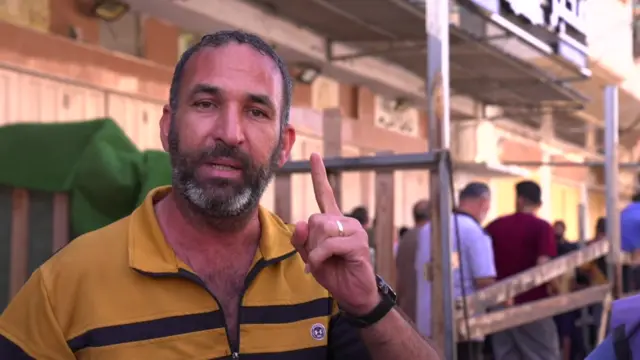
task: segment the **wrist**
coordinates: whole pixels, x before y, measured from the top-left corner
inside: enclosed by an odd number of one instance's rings
[[[358,317],[366,315],[371,313],[378,305],[381,301],[381,296],[376,290],[375,294],[368,296],[365,300],[358,304],[345,304],[344,306],[340,306],[342,310],[350,315]]]

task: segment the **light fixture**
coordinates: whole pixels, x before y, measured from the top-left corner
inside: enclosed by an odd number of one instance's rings
[[[297,71],[295,75],[295,80],[301,83],[306,84],[312,84],[321,73],[321,70],[316,66],[308,64],[297,64],[296,67]]]
[[[91,15],[101,19],[102,20],[108,22],[112,22],[116,21],[126,14],[130,9],[129,4],[119,0],[94,0],[91,9]]]
[[[404,98],[396,98],[392,100],[391,99],[390,105],[393,110],[397,112],[401,112],[408,109],[411,105],[410,101]]]

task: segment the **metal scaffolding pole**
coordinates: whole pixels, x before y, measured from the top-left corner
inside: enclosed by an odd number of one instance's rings
[[[432,206],[431,231],[431,314],[431,335],[437,346],[442,349],[447,360],[456,360],[456,330],[455,322],[451,257],[452,248],[450,239],[452,206],[449,179],[443,180],[450,175],[447,168],[450,164],[441,162],[437,171],[430,172],[430,186]],[[432,151],[440,149],[448,149],[450,145],[450,88],[449,65],[450,56],[449,23],[449,1],[437,0],[427,0],[425,5],[425,26],[427,41],[427,66],[426,93],[427,101],[429,148]]]
[[[619,175],[618,150],[619,117],[618,98],[618,86],[607,86],[605,89],[605,155],[605,181],[606,203],[606,227],[607,237],[611,244],[611,250],[609,255],[608,274],[609,281],[615,284],[616,294],[618,298],[622,293],[622,274],[620,262],[621,249],[620,226],[618,205],[619,199],[618,183]]]

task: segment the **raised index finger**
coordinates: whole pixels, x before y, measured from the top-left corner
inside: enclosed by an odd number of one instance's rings
[[[322,159],[317,153],[312,153],[310,160],[311,166],[311,176],[316,200],[320,210],[322,213],[334,215],[342,215],[342,214],[337,204],[334,194],[328,179],[326,169]]]

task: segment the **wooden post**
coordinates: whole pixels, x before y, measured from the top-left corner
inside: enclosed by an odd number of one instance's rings
[[[431,335],[437,347],[443,351],[446,359],[451,360],[456,360],[455,324],[453,310],[453,288],[451,270],[451,253],[449,233],[451,212],[442,213],[443,208],[452,207],[443,199],[452,195],[447,191],[442,191],[441,180],[438,171],[431,171],[430,176],[430,186],[432,207],[431,224],[431,272],[432,276],[431,291]],[[450,148],[450,73],[449,69],[450,47],[449,25],[450,21],[450,5],[448,1],[436,0],[426,0],[425,5],[425,27],[427,38],[427,47],[426,86],[429,151],[434,151]]]
[[[378,274],[384,278],[391,286],[395,286],[395,259],[393,249],[393,243],[395,235],[394,220],[395,220],[394,211],[395,207],[394,202],[394,172],[388,170],[380,171],[375,171],[375,194],[376,198],[375,225],[374,232],[376,247],[375,255],[376,263],[375,263]],[[380,155],[387,155],[391,152],[381,152]]]
[[[10,272],[9,295],[10,299],[14,297],[27,280],[28,276],[28,252],[29,230],[29,192],[25,189],[19,189],[17,188],[13,190],[12,203],[12,216],[10,262]]]
[[[286,223],[293,223],[292,198],[292,175],[288,174],[279,174],[275,176],[274,185],[274,193],[275,191],[274,207],[275,213]]]
[[[53,199],[53,215],[52,219],[53,223],[52,248],[52,253],[55,253],[67,244],[70,240],[69,229],[69,201],[67,193],[55,193]]]
[[[323,121],[322,128],[324,157],[338,157],[342,156],[342,119],[341,110],[337,108],[332,108],[323,110]],[[329,173],[328,177],[332,187],[338,206],[342,210],[342,175],[339,173]]]

